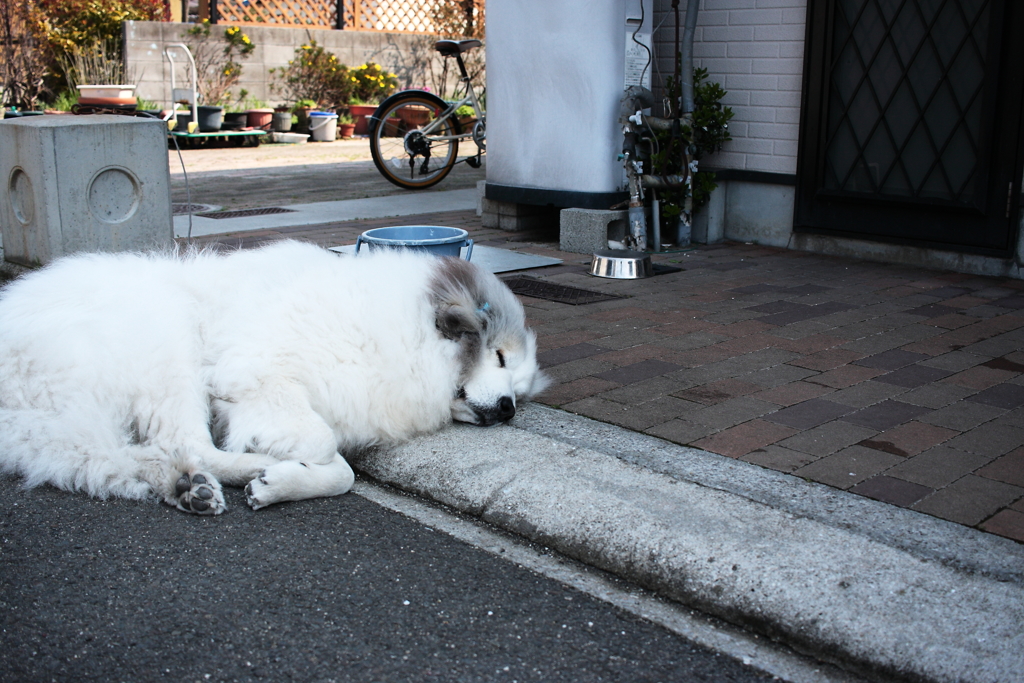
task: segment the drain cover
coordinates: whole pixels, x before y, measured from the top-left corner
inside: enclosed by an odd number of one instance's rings
[[[294,210],[278,207],[269,207],[267,208],[261,208],[240,210],[204,213],[196,215],[204,218],[223,219],[256,216],[294,212]]]
[[[523,276],[518,276],[503,280],[514,293],[535,298],[572,305],[581,305],[602,301],[626,298],[621,296],[550,283]]]
[[[210,211],[216,207],[211,205],[201,204],[173,203],[172,206],[172,211],[173,215],[196,214],[200,212]]]

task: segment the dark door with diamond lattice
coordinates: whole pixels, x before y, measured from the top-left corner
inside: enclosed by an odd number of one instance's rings
[[[1015,227],[1022,168],[1022,102],[1024,98],[1024,0],[809,0],[804,90],[795,225],[797,231],[884,240],[1007,256],[1016,237]]]

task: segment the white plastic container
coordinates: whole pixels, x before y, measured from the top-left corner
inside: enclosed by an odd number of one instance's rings
[[[296,144],[303,144],[308,141],[309,135],[290,132],[270,132],[269,137],[271,143]]]
[[[311,136],[313,141],[323,142],[328,141],[335,141],[337,134],[337,130],[338,114],[327,112],[309,112],[309,127]]]

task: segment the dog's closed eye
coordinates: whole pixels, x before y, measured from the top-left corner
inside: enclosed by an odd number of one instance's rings
[[[505,368],[506,364],[504,355],[500,349],[496,351],[499,362],[500,368]]]

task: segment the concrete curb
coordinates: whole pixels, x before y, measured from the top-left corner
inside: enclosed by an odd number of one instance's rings
[[[379,197],[287,205],[289,213],[214,219],[192,215],[192,233],[194,237],[260,230],[319,225],[365,219],[412,216],[437,212],[474,209],[477,203],[477,191],[474,187],[456,190],[434,191],[412,195],[388,195]],[[183,214],[173,217],[175,237],[185,237],[189,230],[189,215]]]
[[[485,430],[460,425],[387,451],[371,451],[352,458],[353,465],[374,478],[437,501],[654,590],[667,597],[776,638],[798,650],[870,676],[909,680],[994,682],[1019,679],[1024,673],[1020,652],[1024,650],[1024,580],[1024,548],[1009,541],[803,481],[535,405],[525,406],[512,425]]]

